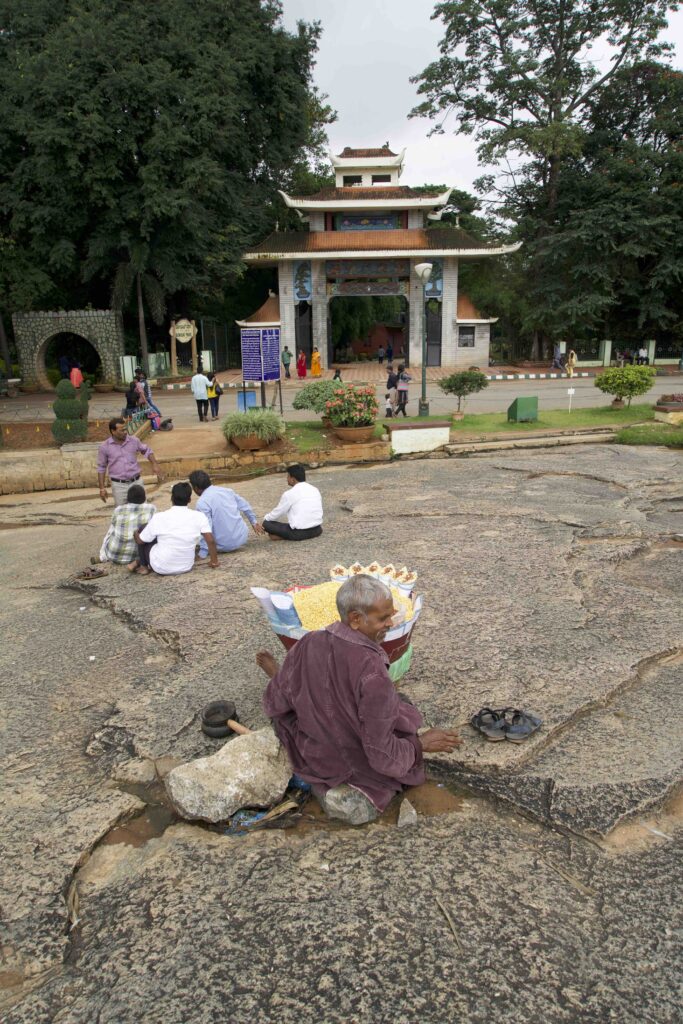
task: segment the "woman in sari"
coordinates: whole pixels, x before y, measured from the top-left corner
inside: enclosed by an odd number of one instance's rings
[[[306,361],[305,353],[300,349],[297,359],[297,376],[301,379],[305,378],[307,374]]]
[[[311,377],[321,377],[321,358],[317,347],[313,347],[311,359]]]

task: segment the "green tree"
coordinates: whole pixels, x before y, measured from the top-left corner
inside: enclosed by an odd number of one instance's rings
[[[311,74],[319,29],[300,23],[295,34],[282,29],[280,4],[271,0],[65,0],[55,3],[6,0],[0,12],[0,142],[3,179],[0,188],[0,225],[69,296],[84,290],[122,298],[135,282],[136,302],[152,300],[158,311],[171,295],[213,300],[242,272],[241,252],[272,225],[275,189],[290,182],[294,171],[320,150],[325,118],[333,116],[311,84]]]
[[[426,99],[412,111],[412,116],[427,116],[438,121],[433,131],[443,133],[447,115],[454,114],[456,133],[474,134],[479,143],[479,154],[484,162],[494,163],[515,158],[531,161],[534,179],[541,184],[547,220],[552,220],[558,196],[558,176],[564,159],[580,153],[583,139],[582,118],[589,104],[619,70],[645,57],[658,57],[668,47],[655,41],[665,26],[669,0],[608,0],[602,3],[586,0],[451,0],[436,4],[433,17],[444,20],[445,33],[440,45],[441,57],[413,79]],[[610,46],[610,66],[600,71],[591,57],[592,46]],[[516,192],[516,176],[511,171],[503,195]]]
[[[656,372],[654,367],[646,366],[625,366],[621,368],[609,368],[605,370],[595,378],[594,385],[604,393],[610,394],[621,400],[627,397],[629,408],[633,397],[643,395],[653,386]]]

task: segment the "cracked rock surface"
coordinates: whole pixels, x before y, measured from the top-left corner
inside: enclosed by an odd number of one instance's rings
[[[676,452],[597,446],[324,470],[308,475],[323,493],[326,518],[322,537],[305,544],[271,544],[252,537],[246,548],[181,578],[133,577],[116,567],[96,582],[61,585],[96,553],[110,513],[97,502],[20,503],[0,510],[0,577],[4,585],[0,758],[3,798],[3,965],[0,969],[2,1019],[16,1022],[348,1021],[670,1021],[676,1017],[676,973],[672,957],[682,833],[675,819],[659,838],[637,823],[676,795],[681,780],[683,459]],[[383,822],[358,829],[322,826],[236,838],[213,834],[196,825],[175,825],[140,847],[101,842],[115,825],[141,813],[144,787],[180,762],[221,749],[198,728],[201,707],[213,699],[234,699],[241,721],[255,729],[267,724],[259,705],[265,680],[253,661],[260,646],[284,655],[248,587],[320,582],[333,564],[375,559],[416,568],[426,606],[414,636],[414,664],[400,686],[432,725],[460,725],[465,743],[454,754],[431,757],[431,774],[475,792],[461,813],[419,819],[419,828],[399,830]],[[483,705],[523,707],[542,716],[545,725],[527,744],[487,743],[466,722]],[[235,485],[260,515],[274,506],[285,483],[278,475]],[[601,839],[626,820],[652,843],[608,854]],[[169,484],[153,496],[159,508],[167,507]]]

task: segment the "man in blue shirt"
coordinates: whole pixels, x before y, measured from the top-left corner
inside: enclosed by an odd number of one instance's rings
[[[227,552],[235,550],[247,543],[248,531],[242,515],[247,517],[255,533],[261,535],[265,533],[248,502],[231,489],[212,485],[210,476],[204,470],[195,470],[189,474],[189,481],[194,492],[199,498],[196,505],[196,510],[205,514],[208,519],[218,552]],[[208,553],[208,547],[202,537],[199,552],[200,557],[204,558]]]

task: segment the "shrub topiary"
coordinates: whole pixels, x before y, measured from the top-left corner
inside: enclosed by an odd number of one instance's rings
[[[621,368],[607,368],[595,378],[594,384],[598,389],[619,399],[627,398],[629,408],[633,397],[645,394],[653,386],[655,375],[655,368],[648,366],[636,366],[628,365]]]
[[[320,415],[325,415],[325,405],[332,397],[335,391],[339,386],[339,382],[324,380],[310,382],[303,387],[297,393],[293,401],[293,408],[297,410],[311,410]]]
[[[456,372],[438,381],[439,386],[444,393],[458,396],[458,412],[460,412],[462,400],[470,394],[478,392],[489,385],[487,375],[476,369],[471,369],[463,371]]]
[[[56,418],[52,425],[52,434],[59,445],[84,440],[87,435],[87,428],[88,406],[90,394],[87,385],[83,384],[79,392],[68,380],[60,380],[56,387],[56,398],[53,403],[53,409]]]

